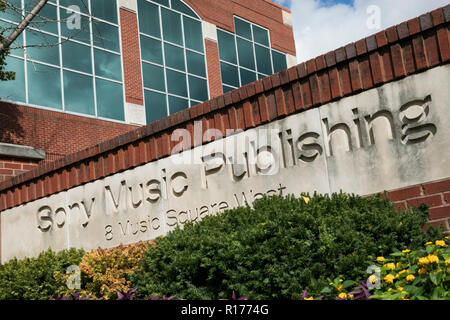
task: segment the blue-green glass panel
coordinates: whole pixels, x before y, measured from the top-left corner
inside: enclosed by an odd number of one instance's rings
[[[235,36],[229,33],[221,31],[222,30],[217,30],[218,37],[219,55],[220,59],[229,62],[236,64],[237,64],[236,46],[235,43]]]
[[[119,34],[118,28],[109,24],[101,22],[97,20],[93,20],[92,26],[93,38],[94,45],[103,48],[120,53]]]
[[[90,22],[88,17],[81,15],[77,17],[80,17],[76,19],[70,18],[75,14],[72,12],[68,14],[66,9],[60,8],[60,14],[61,20],[67,20],[67,23],[60,23],[61,29],[61,35],[63,36],[89,44],[90,44]]]
[[[96,86],[97,108],[97,116],[105,118],[124,121],[123,90],[122,85],[114,82],[108,81],[102,79],[96,78]]]
[[[20,10],[22,8],[21,4],[21,0],[8,0],[7,3],[11,6],[7,6],[5,11],[1,13],[1,18],[15,22],[20,22],[22,19],[22,14]]]
[[[68,8],[72,6],[77,6],[79,10],[79,12],[87,14],[89,13],[89,5],[87,1],[85,0],[59,0],[59,2],[60,6],[64,6],[64,7]],[[60,11],[62,11],[66,12],[66,9],[64,9]]]
[[[169,0],[152,0],[157,3],[158,3],[167,7],[169,7]]]
[[[58,65],[60,64],[59,55],[59,50],[58,45],[54,45],[59,43],[58,38],[50,35],[30,30],[26,31],[27,46],[28,46],[27,50],[28,58],[40,61],[51,64]]]
[[[35,17],[30,24],[29,27],[44,31],[50,32],[57,35],[58,33],[58,28],[57,7],[47,3],[41,10],[38,16]],[[25,9],[27,13],[33,9],[35,2],[28,3],[25,0]]]
[[[192,52],[188,50],[186,50],[186,58],[188,70],[188,72],[197,75],[201,76],[206,77],[206,73],[205,60],[203,55]]]
[[[5,60],[6,65],[5,70],[8,71],[15,72],[15,80],[0,81],[0,99],[7,100],[22,102],[25,102],[25,84],[24,65],[24,61],[20,59],[15,58],[8,56]]]
[[[208,99],[208,92],[207,81],[193,76],[189,76],[189,84],[190,98],[201,101],[204,101]]]
[[[185,99],[180,98],[171,96],[168,97],[169,103],[169,113],[172,114],[185,109],[189,107],[189,101]]]
[[[190,100],[190,107],[193,107],[203,102],[198,101]]]
[[[241,86],[243,86],[249,83],[256,81],[256,73],[241,68],[240,71],[241,82]]]
[[[267,30],[255,25],[252,25],[253,30],[254,42],[267,46],[269,46],[269,35]]]
[[[92,1],[91,2],[91,12],[93,16],[113,23],[117,23],[117,12],[116,1],[114,0],[94,0]]]
[[[146,117],[147,125],[154,121],[161,119],[167,116],[167,107],[166,96],[167,95],[147,90],[144,91],[145,99]]]
[[[166,70],[167,80],[168,92],[177,95],[185,97],[187,97],[187,92],[186,75],[182,73],[174,71],[168,69]]]
[[[164,69],[161,67],[146,63],[142,63],[143,73],[144,87],[153,89],[161,91],[165,91]]]
[[[23,57],[24,54],[23,49],[14,49],[14,48],[23,46],[23,33],[21,33],[17,39],[10,45],[10,54],[18,56]],[[8,36],[17,26],[17,25],[6,22],[7,21],[0,20],[0,34],[4,37]]]
[[[77,43],[71,41],[67,41],[62,43],[62,49],[63,67],[72,69],[88,73],[92,73],[92,69],[91,48],[88,46]]]
[[[264,47],[257,45],[255,45],[255,52],[256,56],[257,68],[258,72],[266,74],[272,74],[272,68],[271,61],[270,50]]]
[[[163,65],[162,45],[161,41],[141,35],[141,51],[142,59],[145,60],[156,63]]]
[[[239,66],[242,66],[250,69],[255,70],[255,59],[254,54],[253,45],[251,42],[238,38],[237,39],[237,43],[239,62]]]
[[[200,52],[204,52],[203,42],[202,27],[201,22],[190,18],[183,15],[184,30],[185,40],[185,45],[186,47]]]
[[[183,13],[191,16],[195,18],[199,18],[198,17],[194,11],[185,4],[179,0],[171,0],[171,4],[173,9]]]
[[[272,57],[274,73],[287,69],[287,65],[286,58],[285,54],[272,50]]]
[[[65,110],[80,113],[91,115],[95,115],[94,97],[93,88],[93,78],[89,76],[65,70],[64,70],[63,74],[64,88],[64,92]]]
[[[234,66],[221,62],[220,64],[221,68],[221,72],[222,82],[231,86],[238,87],[239,87],[239,79],[238,68]]]
[[[115,80],[120,81],[122,80],[122,76],[121,59],[120,55],[115,54],[101,50],[95,48],[94,53],[94,59],[95,71],[96,75],[107,78]]]
[[[58,109],[62,109],[61,88],[61,84],[60,69],[43,65],[37,63],[27,62],[28,91],[29,103],[32,104]]]
[[[163,37],[165,41],[168,41],[176,44],[183,45],[182,29],[181,22],[181,15],[165,8],[161,8],[161,12],[163,31]]]
[[[235,17],[234,21],[235,23],[235,30],[236,34],[241,36],[250,40],[252,40],[251,29],[251,24],[243,20],[239,19]]]
[[[223,92],[224,94],[235,89],[235,88],[224,85],[223,86]]]
[[[168,44],[169,43],[164,43],[165,61],[166,66],[173,68],[178,70],[185,71],[184,51],[182,48]]]
[[[139,31],[146,34],[160,38],[161,37],[160,26],[159,10],[157,5],[148,2],[144,0],[138,0],[138,5],[139,27]]]
[[[258,73],[258,80],[262,79],[266,77],[267,77],[267,75],[261,74]]]

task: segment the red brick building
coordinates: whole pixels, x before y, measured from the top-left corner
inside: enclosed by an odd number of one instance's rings
[[[13,46],[30,46],[26,49],[13,49],[7,60],[9,70],[16,72],[16,80],[0,84],[0,182],[33,168],[40,163],[53,161],[73,152],[79,151],[176,112],[220,95],[228,91],[287,68],[296,63],[294,42],[290,11],[268,0],[247,1],[227,0],[210,1],[206,0],[108,0],[84,1],[61,0],[49,2],[36,19],[60,20],[60,23],[32,24]],[[7,30],[19,22],[20,14],[12,9],[0,14],[0,28]],[[21,6],[21,1],[7,1],[24,12],[29,8]],[[62,44],[36,48],[32,45],[53,44]]]

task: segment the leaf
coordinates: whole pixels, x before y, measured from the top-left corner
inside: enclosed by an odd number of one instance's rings
[[[430,273],[430,280],[434,283],[432,284],[438,285],[439,281],[438,283],[438,279],[436,273]]]

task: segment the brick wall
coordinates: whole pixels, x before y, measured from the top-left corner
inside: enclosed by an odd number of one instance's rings
[[[31,170],[38,166],[38,161],[25,159],[19,159],[13,158],[15,159],[4,157],[0,157],[0,182],[8,179]]]
[[[219,56],[218,45],[216,42],[206,39],[205,42],[205,47],[207,62],[207,67],[209,86],[210,94],[210,98],[214,98],[221,95],[223,93],[222,86],[222,82],[221,78]]]
[[[414,207],[419,207],[422,203],[429,207],[429,223],[435,226],[438,226],[442,224],[445,230],[450,231],[450,179],[448,178],[438,181],[428,182],[421,184],[390,191],[386,193],[390,201],[394,202],[395,205],[399,210]]]
[[[29,146],[46,151],[46,159],[42,162],[51,162],[71,153],[76,152],[136,128],[136,126],[122,124],[47,110],[0,102],[1,117],[0,118],[0,142]]]
[[[170,142],[170,136],[175,129],[182,128],[189,130],[192,137],[195,123],[201,121],[204,129],[217,128],[223,132],[227,129],[247,129],[340,99],[383,84],[399,80],[409,75],[450,63],[450,5],[436,10],[306,62],[257,81],[188,109],[179,112],[96,145],[66,156],[0,183],[0,211],[62,191],[153,161],[169,156],[171,148],[176,142]],[[397,206],[410,206],[423,202],[431,204],[430,219],[433,223],[444,221],[448,228],[449,208],[449,177],[442,177],[445,181],[425,182],[419,186],[407,187],[389,192],[391,200],[397,202]],[[71,118],[56,129],[57,123],[47,124],[42,116],[42,125],[61,135],[74,135],[74,130],[79,130],[80,140],[86,137],[82,124],[85,118],[78,120],[69,115],[61,114],[60,119]],[[210,141],[198,137],[184,144],[184,150]],[[74,127],[73,121],[80,122],[68,133],[64,131],[65,127]],[[93,140],[105,131],[106,126],[99,129]],[[126,129],[121,125],[117,125],[117,130]],[[28,136],[40,137],[32,132]],[[39,109],[38,114],[45,113]]]

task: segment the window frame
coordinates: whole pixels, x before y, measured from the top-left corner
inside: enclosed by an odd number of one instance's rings
[[[37,27],[31,25],[22,33],[24,49],[17,49],[23,51],[23,56],[11,52],[8,56],[21,60],[24,65],[25,89],[25,101],[13,101],[6,99],[0,99],[2,101],[14,103],[45,110],[70,114],[107,121],[121,123],[126,123],[125,110],[126,97],[125,93],[124,72],[123,59],[122,55],[123,51],[121,37],[121,26],[119,5],[116,5],[117,17],[117,24],[111,22],[85,13],[81,10],[80,15],[89,20],[89,24],[87,32],[89,32],[89,41],[88,43],[62,35],[61,20],[61,10],[67,10],[68,8],[60,4],[58,0],[51,0],[46,4],[56,7],[57,21],[57,34],[42,30]],[[42,65],[55,68],[59,70],[61,97],[61,110],[43,105],[29,103],[29,87],[27,62],[34,64]],[[94,97],[94,115],[68,110],[66,110],[65,92],[64,85],[64,71],[67,71],[90,77],[92,81]],[[98,115],[96,87],[96,78],[112,82],[122,85],[122,100],[123,120],[103,117]],[[47,63],[32,58],[27,51],[27,32],[41,33],[45,35],[56,37],[58,42],[57,46],[59,58],[59,64]],[[91,73],[86,72],[70,68],[63,66],[63,59],[62,48],[65,42],[73,42],[77,44],[86,46],[90,50],[91,56],[90,62],[91,64]],[[120,69],[121,81],[100,76],[96,74],[94,53],[96,49],[116,55],[120,57]],[[117,28],[118,40],[118,52],[97,46],[94,42],[94,38],[93,27],[94,21],[107,24]],[[17,26],[18,23],[4,18],[0,18],[1,21]],[[22,16],[24,13],[26,0],[21,0],[21,8]],[[85,0],[91,14],[91,2],[96,0]]]

